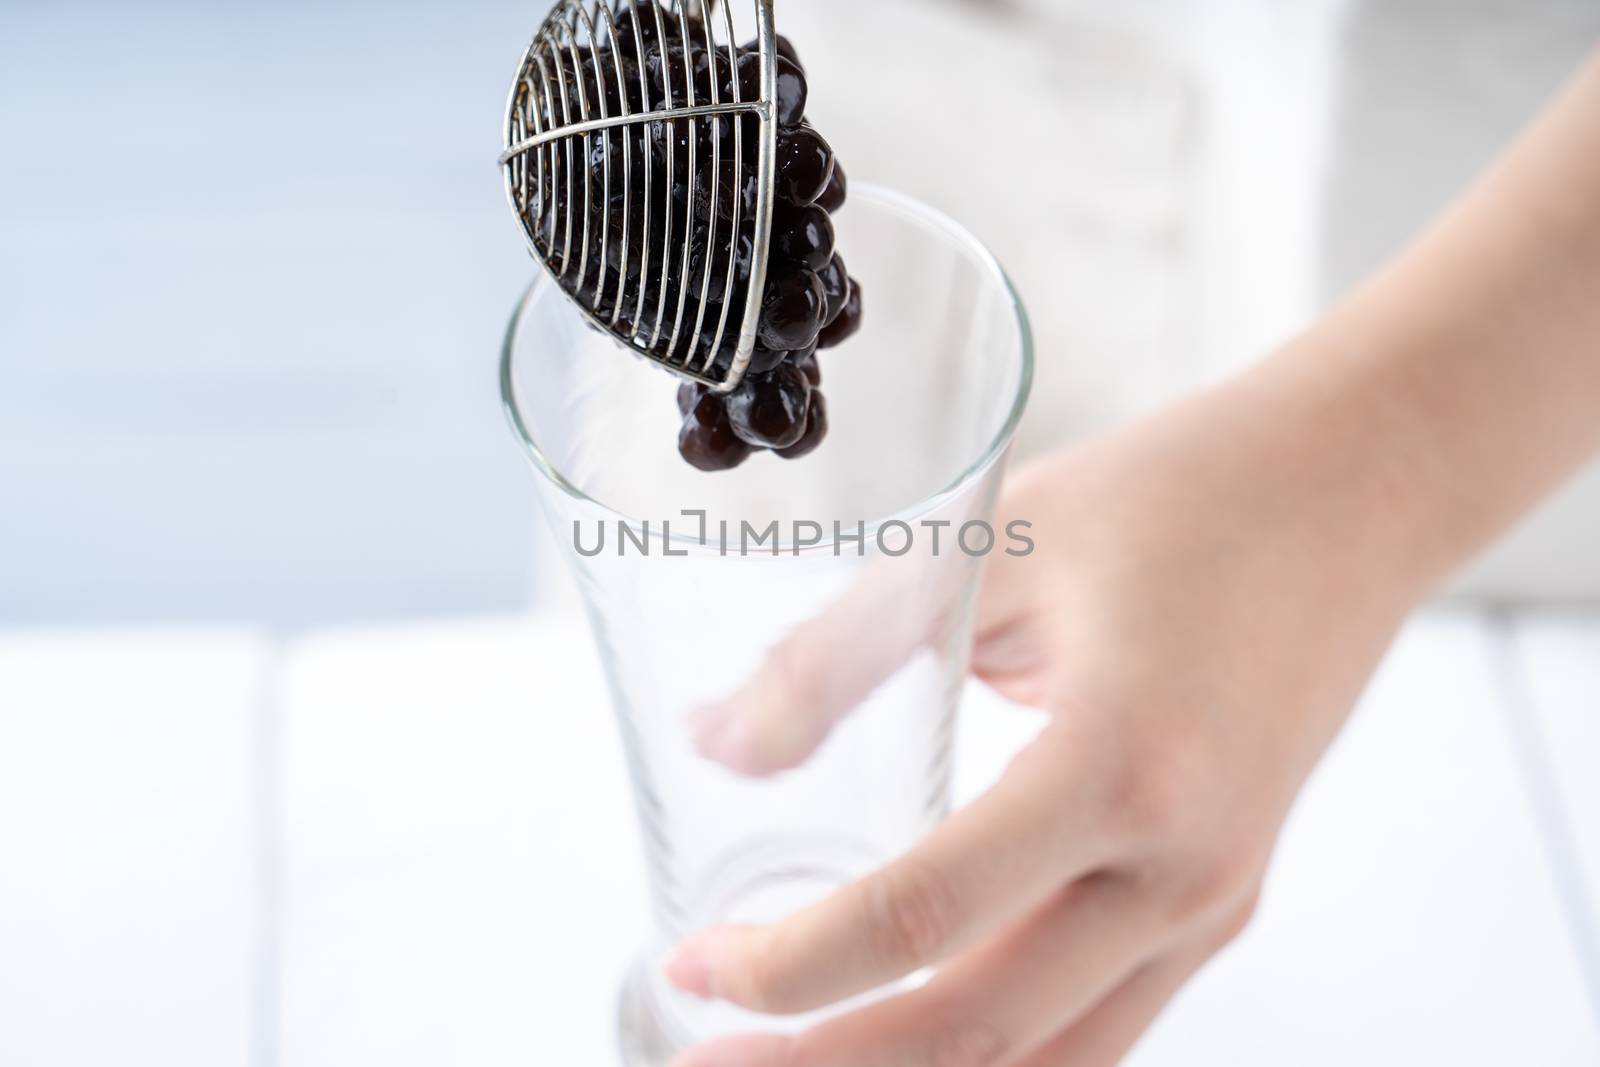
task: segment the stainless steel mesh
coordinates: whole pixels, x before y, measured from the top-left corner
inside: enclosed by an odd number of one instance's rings
[[[772,0],[749,0],[754,50],[740,49],[732,0],[706,5],[683,0],[562,1],[555,6],[523,55],[509,101],[502,163],[509,197],[533,254],[593,323],[642,356],[682,376],[728,392],[742,380],[754,350],[769,253],[776,159],[776,42]]]

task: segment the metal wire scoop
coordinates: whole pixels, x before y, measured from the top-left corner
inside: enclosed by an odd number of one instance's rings
[[[777,48],[772,0],[750,0],[755,40],[742,48],[737,44],[732,0],[626,0],[560,1],[538,30],[521,61],[509,99],[501,163],[510,200],[532,253],[592,323],[638,354],[676,374],[728,393],[742,381],[754,353],[768,263],[775,193]]]

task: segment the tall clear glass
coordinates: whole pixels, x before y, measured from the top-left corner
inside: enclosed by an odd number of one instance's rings
[[[681,936],[711,923],[771,920],[865,874],[905,850],[947,812],[955,715],[968,660],[976,582],[987,554],[1027,551],[1026,531],[997,529],[989,521],[1003,467],[1032,382],[1032,344],[1026,316],[1002,269],[980,243],[948,218],[899,194],[859,186],[837,218],[840,246],[865,293],[865,327],[853,340],[821,356],[832,431],[820,450],[796,462],[760,453],[733,473],[701,474],[678,458],[674,379],[623,352],[586,324],[553,283],[536,281],[514,314],[503,353],[501,388],[513,426],[539,476],[540,499],[583,593],[608,676],[634,789],[653,893],[655,938],[622,991],[623,1053],[634,1067],[656,1067],[693,1041],[729,1031],[796,1026],[675,995],[659,977],[662,956]]]

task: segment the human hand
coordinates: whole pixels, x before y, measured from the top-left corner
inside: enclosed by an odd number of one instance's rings
[[[1600,56],[1594,58],[1484,180],[1415,244],[1290,347],[1238,379],[1113,437],[1050,460],[1015,479],[1001,516],[1032,521],[1039,551],[1027,558],[995,557],[984,588],[973,670],[1002,693],[1050,712],[1050,724],[990,791],[889,867],[773,927],[712,929],[682,944],[667,973],[682,988],[770,1013],[817,1009],[931,966],[929,983],[793,1035],[730,1037],[686,1051],[674,1067],[1082,1067],[1116,1062],[1185,980],[1248,921],[1279,828],[1302,783],[1336,732],[1404,614],[1426,591],[1600,451],[1600,368],[1592,343],[1599,325],[1600,217],[1592,192],[1600,175]],[[797,632],[747,687],[698,722],[702,751],[749,775],[802,762],[833,725],[917,646],[917,637],[849,626],[847,613]]]
[[[885,869],[775,926],[713,929],[688,939],[668,965],[668,977],[685,990],[771,1014],[819,1009],[931,966],[928,984],[824,1022],[799,1035],[726,1037],[686,1052],[674,1067],[1073,1067],[1116,1063],[1180,986],[1248,922],[1280,826],[1302,782],[1332,739],[1418,589],[1384,569],[1387,559],[1340,461],[1326,461],[1327,433],[1301,433],[1294,403],[1267,403],[1246,380],[1102,442],[1051,458],[1014,478],[1000,517],[1031,521],[1039,550],[1025,558],[994,556],[982,593],[973,671],[1005,696],[1047,710],[1051,723],[991,790]],[[910,642],[874,643],[870,611],[840,610],[772,654],[764,671],[702,724],[705,751],[745,773],[769,773],[801,762],[836,722],[909,652]]]

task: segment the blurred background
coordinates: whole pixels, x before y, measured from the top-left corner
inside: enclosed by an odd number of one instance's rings
[[[0,1064],[608,1063],[609,985],[636,931],[604,913],[641,914],[624,789],[566,579],[543,560],[531,481],[497,410],[496,350],[513,302],[533,275],[494,167],[508,78],[548,3],[0,1]],[[1579,0],[780,0],[779,18],[812,71],[812,112],[858,180],[900,186],[958,217],[994,246],[1029,302],[1040,338],[1040,386],[1021,444],[1026,453],[1126,420],[1262,354],[1384,259],[1471,179],[1600,39],[1600,4]],[[1285,898],[1224,977],[1141,1052],[1149,1061],[1197,1062],[1600,1062],[1600,583],[1600,471],[1592,470],[1454,587],[1370,699],[1403,708],[1329,775],[1327,809],[1369,811],[1362,835],[1312,811]],[[1237,1014],[1310,952],[1326,966],[1302,1009],[1247,1040]],[[971,789],[1027,731],[1020,721],[972,736]],[[1439,993],[1402,1019],[1372,970],[1386,970]],[[1327,1031],[1339,1016],[1378,1026],[1393,1060]],[[1429,889],[1408,913],[1380,890],[1399,871]],[[600,807],[581,827],[555,817],[570,786]],[[1377,940],[1326,930],[1322,901]],[[1478,812],[1471,826],[1393,812]],[[1323,1035],[1326,1061],[1295,1043],[1294,1033]],[[1385,803],[1349,799],[1378,782]]]

